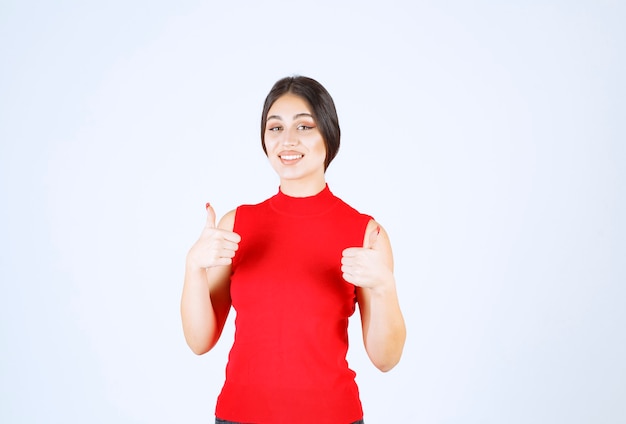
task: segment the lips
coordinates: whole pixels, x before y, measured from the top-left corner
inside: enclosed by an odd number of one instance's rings
[[[298,159],[302,157],[302,155],[280,155],[281,159],[286,160],[294,160]]]
[[[296,161],[300,159],[305,155],[301,153],[294,151],[283,151],[285,152],[280,152],[278,155],[281,160],[287,162],[288,162]]]

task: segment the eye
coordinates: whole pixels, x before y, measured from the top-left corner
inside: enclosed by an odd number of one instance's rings
[[[273,132],[277,132],[281,130],[283,128],[279,126],[269,126],[268,128],[267,126],[267,131]]]
[[[305,124],[301,124],[297,127],[299,131],[300,130],[310,130],[314,128],[314,126],[310,126]]]

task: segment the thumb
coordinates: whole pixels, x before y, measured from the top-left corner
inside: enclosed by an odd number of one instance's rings
[[[206,203],[207,218],[206,225],[207,228],[214,228],[217,226],[215,225],[216,217],[215,212],[210,204],[211,203]]]
[[[378,238],[380,231],[380,226],[376,226],[376,228],[371,231],[368,238],[368,246],[366,246],[370,249],[375,249]]]

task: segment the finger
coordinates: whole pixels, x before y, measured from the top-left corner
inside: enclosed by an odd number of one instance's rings
[[[207,219],[206,223],[206,227],[211,228],[215,228],[215,223],[216,217],[215,212],[210,204],[211,203],[206,203]]]
[[[343,270],[342,268],[342,276],[345,281],[354,285],[355,279],[351,273],[347,270]]]
[[[342,255],[342,257],[348,258],[357,256],[359,252],[362,248],[356,247],[351,247],[343,250]]]
[[[236,242],[226,240],[222,241],[220,245],[222,250],[226,251],[230,251],[234,252],[238,250],[238,243]]]
[[[230,241],[231,242],[237,244],[241,241],[241,236],[238,234],[234,232],[228,231],[223,231],[224,236],[224,240]]]
[[[215,261],[214,266],[224,266],[231,265],[232,263],[232,258],[224,257],[220,258],[219,258]]]
[[[219,255],[220,255],[218,259],[226,258],[227,259],[231,259],[235,257],[236,251],[235,250],[231,250],[225,249],[221,251]]]
[[[363,280],[356,274],[350,270],[346,270],[342,272],[342,276],[345,281],[356,286],[363,286]]]

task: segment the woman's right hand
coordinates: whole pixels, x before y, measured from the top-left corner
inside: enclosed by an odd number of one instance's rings
[[[206,224],[199,238],[190,249],[187,256],[187,263],[194,268],[208,268],[212,267],[230,265],[237,249],[241,238],[237,233],[222,229],[216,227],[215,222],[216,218],[214,210],[208,202],[206,206],[207,214],[207,219]]]

